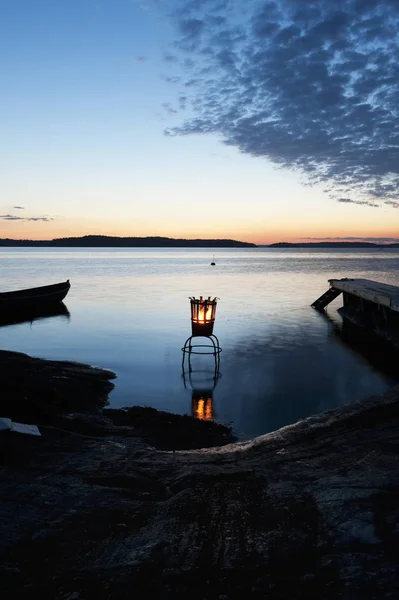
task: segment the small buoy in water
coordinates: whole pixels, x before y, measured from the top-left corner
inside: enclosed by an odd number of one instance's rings
[[[215,259],[213,254],[213,259],[211,263],[210,264],[211,266],[215,266],[216,262],[215,264]]]

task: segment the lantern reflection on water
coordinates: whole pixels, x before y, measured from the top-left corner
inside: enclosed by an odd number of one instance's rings
[[[212,392],[208,391],[197,391],[193,390],[192,395],[192,416],[197,418],[201,420],[209,421],[213,420],[214,417]]]
[[[221,374],[218,368],[218,363],[214,363],[214,369],[206,369],[202,368],[195,370],[190,370],[186,373],[183,369],[183,380],[185,389],[191,388],[191,406],[192,416],[201,420],[207,421],[211,421],[215,419],[215,407],[213,394]]]

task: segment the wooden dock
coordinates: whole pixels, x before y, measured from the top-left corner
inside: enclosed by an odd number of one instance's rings
[[[372,302],[376,304],[390,308],[392,310],[399,312],[399,287],[370,280],[364,279],[330,279],[329,282],[332,289],[342,292],[348,293]]]
[[[346,278],[342,279],[332,279],[328,280],[330,284],[330,288],[311,305],[318,310],[323,310],[328,304],[343,292],[353,295],[381,306],[387,307],[394,311],[399,312],[399,287],[370,280],[364,279],[353,279]]]
[[[312,304],[313,308],[323,312],[325,307],[342,293],[343,297],[343,306],[339,311],[342,316],[360,327],[370,330],[393,343],[399,347],[399,287],[365,279],[353,279],[346,278],[342,279],[329,279],[330,288]]]

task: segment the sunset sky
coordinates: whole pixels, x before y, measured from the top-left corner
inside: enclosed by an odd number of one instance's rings
[[[217,238],[231,238],[262,243],[328,238],[399,240],[399,0],[278,0],[272,1],[208,0],[0,0],[1,137],[0,154],[0,237],[42,239],[90,234]]]

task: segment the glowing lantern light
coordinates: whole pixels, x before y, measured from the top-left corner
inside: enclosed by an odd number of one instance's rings
[[[209,296],[206,300],[201,295],[200,298],[190,297],[191,309],[191,317],[192,335],[193,337],[200,336],[208,337],[212,335],[214,325],[217,301],[217,297],[212,300]]]

